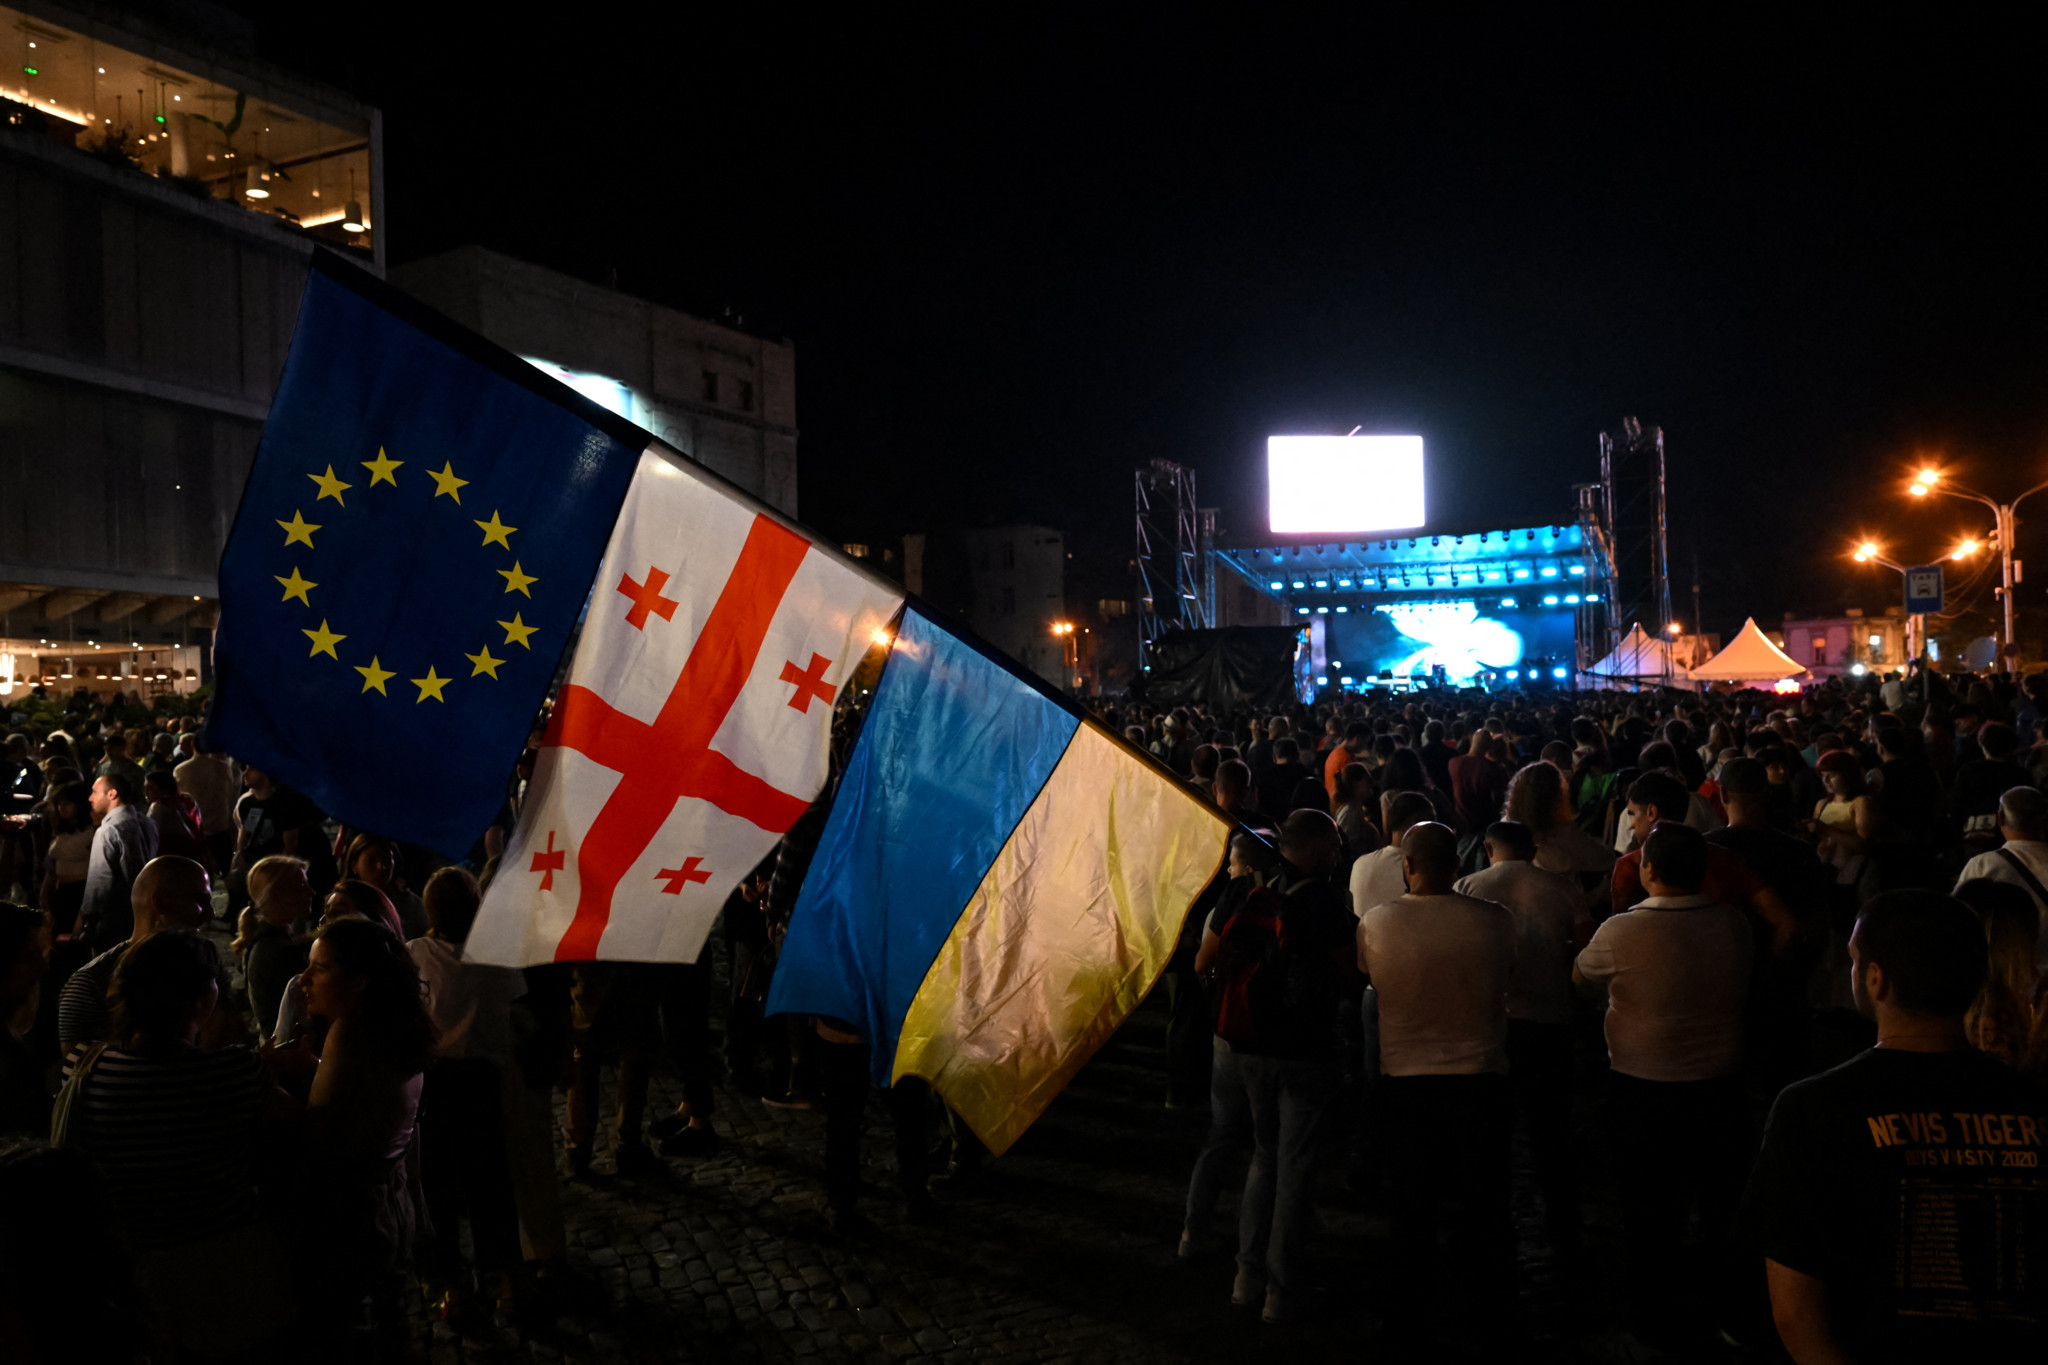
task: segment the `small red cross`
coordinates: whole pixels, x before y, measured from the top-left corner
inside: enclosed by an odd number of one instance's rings
[[[664,894],[680,894],[685,884],[709,882],[711,875],[709,871],[699,870],[702,858],[693,856],[685,860],[681,868],[659,870],[656,880],[665,880],[669,883],[663,888]]]
[[[679,602],[661,595],[661,590],[670,577],[667,573],[651,565],[644,584],[635,581],[630,575],[623,575],[616,590],[632,599],[634,604],[626,614],[626,619],[636,630],[643,629],[651,610],[665,621],[671,620]]]
[[[813,652],[808,670],[800,669],[794,661],[786,661],[780,676],[781,681],[794,684],[796,689],[788,702],[789,706],[806,714],[812,697],[816,697],[829,704],[835,700],[837,687],[822,681],[823,674],[833,661]]]
[[[530,871],[543,873],[539,889],[543,891],[551,891],[554,872],[564,869],[566,850],[555,850],[555,831],[549,830],[547,838],[547,851],[533,855]]]

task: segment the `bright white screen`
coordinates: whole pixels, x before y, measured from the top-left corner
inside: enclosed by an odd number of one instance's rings
[[[1349,533],[1418,528],[1424,525],[1423,438],[1410,435],[1357,435],[1349,436],[1273,436],[1268,443],[1270,529],[1277,533]]]

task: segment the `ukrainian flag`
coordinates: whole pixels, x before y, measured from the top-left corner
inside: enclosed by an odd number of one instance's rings
[[[1165,966],[1192,903],[1222,866],[1229,828],[1217,812],[1062,699],[910,607],[905,614],[791,921],[767,1005],[768,1012],[824,1015],[854,1023],[871,1043],[877,1085],[911,1075],[927,1078],[994,1152],[1006,1150],[1144,997]]]

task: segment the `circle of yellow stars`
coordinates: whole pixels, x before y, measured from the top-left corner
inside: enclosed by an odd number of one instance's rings
[[[322,473],[306,475],[319,489],[313,503],[317,516],[320,502],[330,498],[345,510],[345,494],[356,486],[337,477],[331,464]],[[323,655],[342,663],[336,647],[349,637],[333,630],[324,616],[317,629],[301,631],[311,643],[308,659]],[[306,521],[302,509],[295,508],[291,520],[275,522],[285,533],[284,549],[299,545],[315,550],[314,535],[323,525]],[[512,553],[511,538],[520,528],[505,524],[495,508],[488,520],[472,519],[483,535],[480,548],[496,545]],[[365,491],[384,483],[398,489],[396,472],[408,462],[391,459],[381,446],[376,459],[360,462],[370,475]],[[294,601],[312,609],[311,592],[321,584],[305,578],[296,563],[287,576],[274,576],[283,589],[283,602]],[[424,471],[435,484],[433,498],[446,496],[460,508],[462,490],[472,482],[455,475],[451,461],[444,461],[441,471]],[[424,677],[407,679],[417,690],[416,705],[431,699],[446,704],[445,687],[456,678],[440,676],[431,662]],[[364,679],[361,691],[390,696],[386,685],[399,674],[383,667],[374,654],[368,664],[353,666]],[[509,620],[496,621],[506,635],[497,647],[531,649],[530,638],[539,628],[526,625],[517,609]],[[493,656],[487,642],[477,652],[463,655],[472,665],[471,677],[498,678],[498,670],[508,659]],[[505,595],[517,593],[531,600],[530,586],[539,579],[525,572],[516,556],[511,569],[495,571],[506,580]]]

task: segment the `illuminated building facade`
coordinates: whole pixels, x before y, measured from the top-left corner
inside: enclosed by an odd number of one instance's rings
[[[47,676],[54,686],[161,692],[199,687],[217,594],[214,571],[289,343],[307,263],[317,245],[341,251],[382,273],[382,131],[379,111],[260,60],[246,20],[205,5],[180,6],[177,30],[129,12],[15,0],[0,12],[0,326],[0,655],[10,656],[0,699]]]

